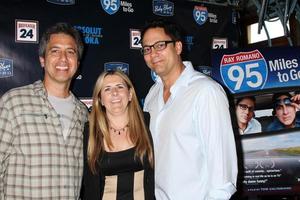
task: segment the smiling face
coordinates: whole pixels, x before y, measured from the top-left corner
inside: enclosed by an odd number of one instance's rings
[[[296,115],[296,108],[291,104],[287,104],[281,103],[280,105],[276,106],[275,111],[276,111],[276,115],[280,122],[284,124],[286,127],[287,128],[291,128],[294,126],[294,122]],[[282,101],[287,98],[290,98],[288,97],[289,96],[283,95],[276,99]]]
[[[79,64],[78,59],[78,52],[75,40],[71,36],[61,33],[56,34],[52,34],[48,43],[46,47],[45,56],[40,58],[41,64],[45,71],[44,81],[46,89],[49,84],[63,84],[69,86],[73,77],[77,70]]]
[[[103,86],[101,89],[101,103],[106,109],[106,114],[109,116],[107,117],[111,116],[123,114],[128,112],[128,104],[132,97],[132,93],[130,89],[128,87],[125,82],[120,76],[116,75],[108,75],[104,78],[103,82]]]
[[[171,74],[176,70],[177,70],[177,67],[181,66],[181,60],[180,56],[182,49],[182,43],[178,41],[173,43],[168,43],[165,49],[161,50],[155,50],[152,46],[151,51],[151,53],[144,55],[144,59],[148,67],[161,77],[163,77],[167,76]],[[163,28],[149,28],[145,33],[143,37],[143,42],[142,40],[143,47],[148,46],[154,45],[156,43],[160,41],[172,41],[171,37],[166,34]]]

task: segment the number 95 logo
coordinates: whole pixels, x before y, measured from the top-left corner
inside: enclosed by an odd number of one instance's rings
[[[220,69],[221,76],[226,86],[230,89],[232,93],[240,92],[244,92],[262,89],[266,83],[267,75],[267,67],[266,62],[262,55],[258,52],[250,52],[249,54],[241,53],[233,55],[228,56],[228,55],[223,56],[221,64]]]
[[[208,17],[208,12],[206,7],[200,6],[195,6],[193,11],[193,15],[194,19],[197,23],[197,24],[202,25],[205,23]]]
[[[105,12],[109,14],[110,15],[114,14],[119,10],[120,4],[120,0],[99,0],[101,1],[101,5]]]

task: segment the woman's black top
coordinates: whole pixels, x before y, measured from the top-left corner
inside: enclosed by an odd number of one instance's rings
[[[148,159],[144,159],[144,164],[141,163],[139,158],[135,158],[134,154],[135,150],[134,147],[123,151],[115,152],[103,152],[98,161],[98,174],[96,175],[91,172],[87,162],[87,152],[88,136],[89,134],[87,125],[84,134],[84,161],[83,194],[83,200],[125,200],[151,200],[155,199],[154,194],[154,175],[153,170],[150,166]]]

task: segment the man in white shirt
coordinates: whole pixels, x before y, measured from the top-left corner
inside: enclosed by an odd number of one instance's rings
[[[185,200],[230,199],[231,195],[236,191],[237,163],[235,143],[230,118],[228,100],[221,86],[208,77],[195,70],[190,62],[182,62],[181,58],[182,46],[180,31],[176,24],[163,20],[155,20],[147,23],[142,31],[142,52],[147,66],[159,76],[149,92],[145,100],[144,110],[151,113],[150,129],[153,137],[155,156],[155,194],[157,200]]]

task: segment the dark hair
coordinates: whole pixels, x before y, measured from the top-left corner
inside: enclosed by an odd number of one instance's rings
[[[272,103],[274,104],[278,98],[282,96],[286,96],[290,98],[293,96],[288,92],[282,92],[280,93],[275,93],[272,98]]]
[[[77,46],[78,60],[80,60],[82,56],[84,47],[80,33],[80,32],[73,27],[69,24],[61,22],[59,22],[47,29],[43,35],[40,41],[39,46],[38,52],[40,57],[45,57],[45,55],[46,47],[50,39],[51,35],[61,33],[71,36],[75,41]]]
[[[246,96],[244,97],[239,98],[236,100],[236,104],[234,105],[238,105],[241,101],[245,99],[249,99],[253,101],[255,106],[256,101],[256,98],[253,96]]]
[[[282,92],[280,93],[275,93],[272,97],[273,108],[272,115],[275,115],[276,111],[276,107],[275,104],[277,99],[282,96],[286,96],[290,98],[293,96],[288,92]]]
[[[174,22],[161,18],[157,19],[154,19],[146,22],[145,26],[142,28],[141,33],[141,40],[142,42],[145,33],[148,29],[153,28],[163,28],[165,33],[169,36],[170,36],[172,40],[177,41],[181,41],[182,43],[182,30],[179,26],[179,25]]]

